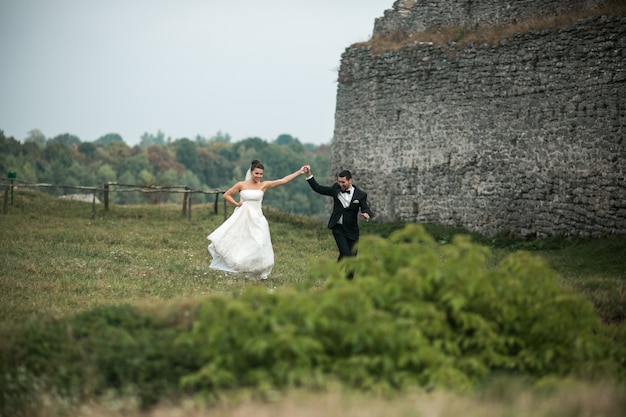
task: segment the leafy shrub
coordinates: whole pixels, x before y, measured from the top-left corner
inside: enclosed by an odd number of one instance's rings
[[[133,394],[145,406],[155,403],[173,391],[177,391],[178,380],[183,375],[182,367],[190,368],[183,363],[188,356],[175,347],[173,343],[183,328],[172,323],[160,322],[141,314],[130,305],[100,307],[67,319],[44,323],[36,322],[26,324],[9,349],[1,352],[6,361],[0,377],[0,385],[4,385],[11,392],[5,392],[3,409],[12,408],[37,407],[37,394],[48,393],[76,402],[95,396],[103,395],[109,391]]]
[[[604,376],[609,372],[624,373],[619,353],[607,340],[607,334],[590,303],[559,284],[558,277],[541,259],[526,252],[517,252],[507,257],[496,267],[488,267],[489,250],[470,241],[468,237],[455,236],[450,245],[438,246],[421,226],[409,225],[385,239],[366,235],[360,243],[359,256],[340,263],[327,262],[314,269],[309,278],[312,282],[327,280],[325,291],[291,290],[276,295],[252,289],[236,299],[214,298],[203,306],[193,330],[179,339],[203,366],[181,379],[184,386],[213,393],[225,388],[275,388],[323,383],[327,378],[337,378],[347,385],[358,388],[396,389],[410,386],[467,388],[494,372],[522,373],[538,379],[549,375]],[[351,282],[344,278],[352,271],[357,277]]]
[[[494,266],[487,248],[471,242],[468,236],[454,235],[450,244],[438,245],[422,226],[410,225],[391,233],[388,239],[372,235],[362,237],[358,256],[341,261],[320,261],[299,286],[273,292],[262,286],[250,286],[240,294],[213,296],[202,302],[192,314],[192,325],[181,324],[175,310],[171,318],[143,313],[128,305],[101,307],[63,320],[25,324],[11,342],[0,345],[0,384],[3,388],[2,412],[19,406],[26,411],[43,392],[76,401],[113,392],[136,397],[144,407],[184,392],[200,392],[215,400],[226,390],[248,389],[261,394],[292,387],[322,388],[335,379],[351,388],[392,392],[410,387],[466,389],[499,374],[512,374],[533,380],[570,376],[592,379],[609,377],[624,380],[626,365],[626,327],[603,327],[590,302],[560,284],[558,277],[541,259],[523,251],[513,253]],[[312,284],[325,281],[323,289]],[[354,281],[345,277],[354,272]]]

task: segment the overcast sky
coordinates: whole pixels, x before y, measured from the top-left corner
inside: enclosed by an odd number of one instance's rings
[[[369,40],[375,20],[393,5],[393,0],[222,0],[0,0],[0,131],[22,141],[32,129],[40,129],[47,138],[66,133],[76,135],[83,141],[92,141],[107,133],[119,133],[129,145],[137,144],[145,132],[156,134],[159,130],[172,139],[186,137],[193,140],[199,134],[209,139],[219,131],[229,134],[234,142],[254,136],[271,141],[281,134],[290,134],[304,143],[330,143],[333,135],[337,72],[342,52],[353,43]]]

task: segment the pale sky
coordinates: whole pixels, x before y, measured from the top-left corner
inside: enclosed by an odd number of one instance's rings
[[[32,129],[39,129],[48,139],[66,132],[77,136],[83,141],[92,141],[108,133],[119,133],[129,145],[137,144],[144,133],[156,134],[159,130],[174,140],[184,137],[194,140],[197,134],[209,138],[219,131],[229,134],[234,142],[250,137],[258,137],[272,142],[280,134],[290,134],[304,143],[330,143],[333,133],[338,68],[342,54],[352,43],[369,40],[376,20],[392,7],[394,0],[222,0],[0,0],[0,128],[7,137],[23,140]]]

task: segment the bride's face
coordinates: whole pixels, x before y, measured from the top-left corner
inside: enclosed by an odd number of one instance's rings
[[[260,182],[263,176],[263,170],[259,168],[255,168],[251,173],[251,178],[252,178],[254,182]]]

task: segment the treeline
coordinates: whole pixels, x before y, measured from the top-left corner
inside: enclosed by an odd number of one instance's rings
[[[297,170],[304,164],[311,164],[317,173],[325,175],[329,168],[330,146],[305,144],[288,134],[281,135],[271,142],[255,137],[231,143],[229,135],[220,133],[211,138],[197,137],[192,140],[185,138],[175,139],[165,138],[161,131],[155,135],[143,134],[139,145],[128,146],[119,134],[107,134],[92,142],[82,142],[77,136],[66,134],[47,139],[39,130],[31,131],[23,143],[12,137],[7,137],[0,129],[0,177],[7,179],[7,172],[17,172],[17,180],[28,182],[72,186],[103,186],[107,181],[147,187],[182,185],[198,190],[227,189],[236,182],[244,179],[245,173],[253,159],[259,159],[265,166],[264,179],[277,179]],[[289,184],[272,190],[264,198],[265,205],[296,214],[317,217],[324,217],[326,200],[314,194],[303,179],[297,179]],[[150,194],[129,192],[111,194],[110,201],[116,205],[155,203],[182,202],[182,194],[166,193]],[[72,194],[74,190],[54,187],[42,189],[54,195]],[[194,205],[212,201],[214,196],[201,194],[194,194]]]

